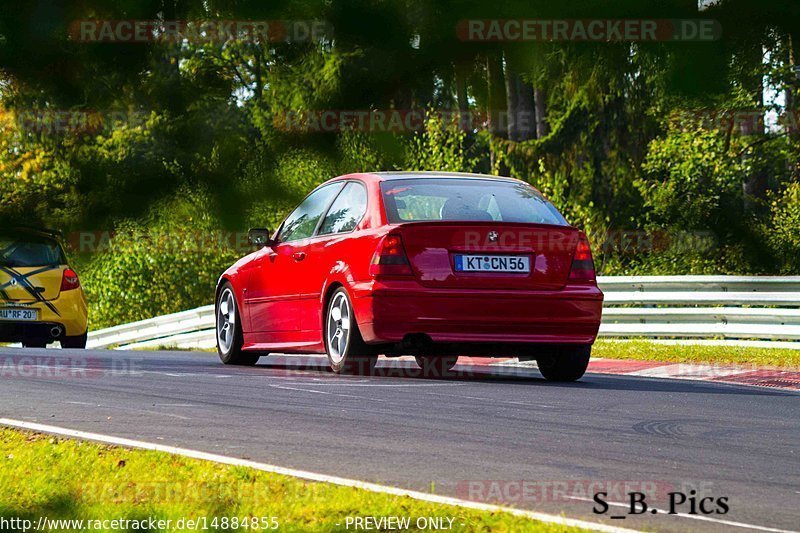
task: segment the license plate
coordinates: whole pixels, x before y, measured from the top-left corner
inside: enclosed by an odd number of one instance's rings
[[[0,308],[0,320],[27,321],[34,321],[38,320],[38,310],[34,309],[6,308]]]
[[[530,256],[504,255],[469,255],[457,254],[454,256],[455,262],[455,270],[458,272],[490,272],[513,273],[530,273]]]

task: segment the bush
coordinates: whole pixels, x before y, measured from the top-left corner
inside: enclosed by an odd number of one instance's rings
[[[468,155],[466,147],[467,143],[467,133],[456,123],[447,121],[432,113],[425,121],[425,127],[424,131],[416,133],[407,145],[405,162],[403,170],[470,172],[475,168],[476,161]]]
[[[770,219],[764,230],[766,239],[780,262],[780,272],[787,274],[796,274],[800,272],[800,183],[791,183],[782,191],[769,195]]]
[[[659,227],[675,227],[686,230],[697,229],[725,230],[732,227],[729,223],[742,221],[742,182],[746,173],[739,159],[732,155],[724,137],[721,133],[703,130],[684,131],[672,129],[663,137],[653,140],[649,145],[647,157],[643,165],[644,177],[637,183],[644,199],[650,224]]]
[[[237,251],[236,234],[220,230],[216,220],[210,213],[207,196],[201,193],[182,193],[179,199],[158,205],[144,222],[126,221],[119,225],[107,248],[94,257],[82,273],[82,278],[89,301],[91,330],[153,317],[213,303],[216,282],[223,271],[244,253],[241,249]]]
[[[251,227],[267,227],[274,230],[297,204],[313,189],[321,183],[337,175],[337,168],[334,161],[310,149],[290,149],[279,157],[273,169],[247,168],[248,179],[255,183],[267,183],[272,186],[270,190],[263,190],[252,206],[246,218]],[[270,173],[269,181],[265,179],[265,173]]]

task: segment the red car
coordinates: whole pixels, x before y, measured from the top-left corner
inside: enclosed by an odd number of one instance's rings
[[[380,353],[389,356],[414,355],[421,367],[437,373],[452,369],[460,355],[516,356],[523,360],[535,359],[545,379],[573,382],[584,375],[600,323],[603,295],[596,283],[592,256],[586,235],[570,225],[549,201],[527,183],[511,178],[440,172],[383,172],[345,175],[328,181],[310,193],[272,235],[266,230],[250,230],[250,240],[260,248],[237,262],[221,276],[216,292],[217,342],[220,357],[225,364],[253,365],[266,353],[327,353],[333,371],[344,373],[371,372]]]

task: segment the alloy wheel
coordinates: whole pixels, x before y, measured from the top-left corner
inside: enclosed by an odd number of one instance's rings
[[[234,341],[236,326],[236,307],[234,297],[230,289],[226,288],[223,292],[220,298],[217,313],[217,337],[220,349],[227,354],[230,351]]]
[[[346,296],[343,292],[339,292],[334,297],[329,308],[327,327],[327,337],[330,357],[333,363],[337,364],[341,362],[347,352],[348,345],[350,337],[351,323],[351,315],[349,303]]]

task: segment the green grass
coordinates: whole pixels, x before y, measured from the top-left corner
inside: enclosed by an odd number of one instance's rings
[[[241,467],[235,467],[156,452],[128,449],[0,428],[0,518],[18,517],[31,520],[35,525],[40,516],[65,519],[171,519],[174,525],[167,531],[177,531],[177,521],[183,518],[207,517],[209,527],[213,517],[276,517],[281,531],[346,531],[346,516],[399,516],[412,518],[432,516],[455,518],[452,531],[580,531],[553,525],[549,525],[502,512],[492,513],[428,503],[417,500],[327,484],[303,481],[294,478]],[[239,527],[240,531],[260,531]]]
[[[757,366],[796,370],[800,369],[800,350],[733,346],[677,345],[660,344],[642,340],[615,340],[599,339],[594,345],[592,356],[598,358],[629,359],[651,361],[686,363],[753,365]]]

